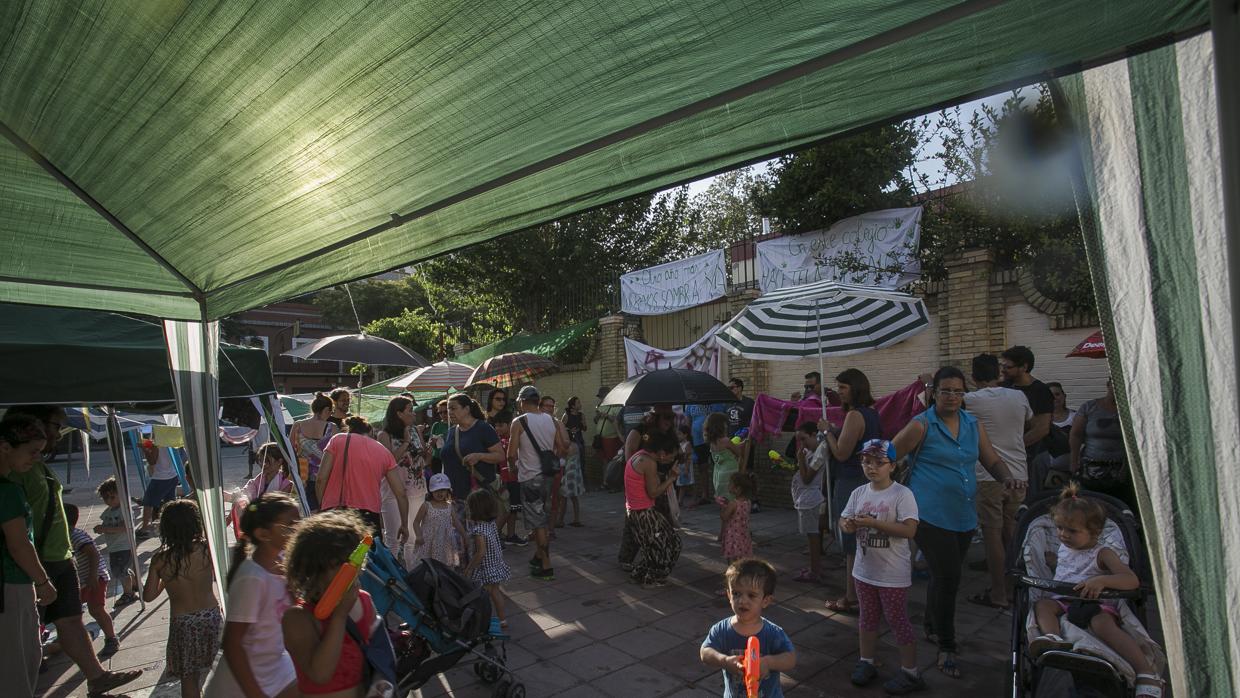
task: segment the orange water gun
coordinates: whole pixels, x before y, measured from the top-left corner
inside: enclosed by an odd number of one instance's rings
[[[326,591],[314,607],[314,618],[324,622],[332,613],[340,601],[345,591],[351,586],[358,576],[373,542],[372,535],[366,535],[337,572]]]
[[[748,638],[742,662],[744,673],[744,682],[747,698],[759,698],[760,672],[760,644],[757,635],[755,635]]]

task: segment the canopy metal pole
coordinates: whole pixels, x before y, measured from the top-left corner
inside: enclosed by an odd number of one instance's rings
[[[133,505],[129,491],[124,439],[115,408],[107,405],[104,409],[106,416],[106,431],[110,454],[113,460],[121,512],[124,523],[126,537],[133,553],[132,558],[133,571],[137,577],[140,586],[143,582],[142,558],[138,555],[138,542],[136,538],[132,509]],[[140,609],[145,610],[146,604],[139,595]],[[139,461],[139,471],[143,470]]]

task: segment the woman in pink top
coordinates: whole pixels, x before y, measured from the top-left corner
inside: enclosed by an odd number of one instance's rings
[[[380,485],[385,479],[397,500],[401,525],[396,537],[402,546],[408,536],[407,522],[408,504],[402,477],[397,469],[392,452],[382,444],[371,438],[371,425],[361,416],[351,416],[345,422],[346,432],[333,436],[325,449],[316,484],[316,492],[323,509],[346,508],[357,512],[370,527],[376,539],[382,540],[382,525]]]
[[[657,464],[673,462],[679,453],[679,445],[673,435],[657,432],[651,434],[648,443],[631,457],[625,469],[624,480],[627,524],[625,529],[630,530],[641,553],[639,562],[634,565],[631,574],[633,582],[649,587],[662,587],[681,552],[681,539],[668,519],[654,508],[654,501],[673,486],[678,475],[678,466],[674,465],[666,478],[660,478]]]

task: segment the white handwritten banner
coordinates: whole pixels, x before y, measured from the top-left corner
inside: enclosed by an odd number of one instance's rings
[[[664,314],[706,303],[724,296],[726,291],[726,280],[723,250],[716,250],[704,254],[632,272],[621,277],[621,311],[636,315],[655,315]]]
[[[897,288],[917,279],[920,271],[920,262],[917,255],[920,233],[921,207],[880,210],[844,219],[832,225],[828,230],[783,237],[757,243],[759,284],[763,292],[825,280],[891,288]]]
[[[684,368],[706,372],[718,378],[720,377],[720,350],[715,340],[715,336],[721,325],[717,324],[712,327],[698,340],[688,346],[681,349],[669,350],[659,349],[634,340],[627,337],[623,338],[626,356],[626,374],[629,378],[656,370],[670,368]]]

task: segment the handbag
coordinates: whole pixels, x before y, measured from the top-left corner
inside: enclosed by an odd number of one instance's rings
[[[531,444],[535,450],[539,458],[541,476],[552,477],[561,470],[561,466],[560,459],[552,452],[541,448],[528,424],[527,419],[523,416],[520,420],[524,429],[530,440]]]
[[[600,434],[596,433],[593,438],[592,443],[592,448],[597,451],[601,451],[603,448],[603,438]]]

